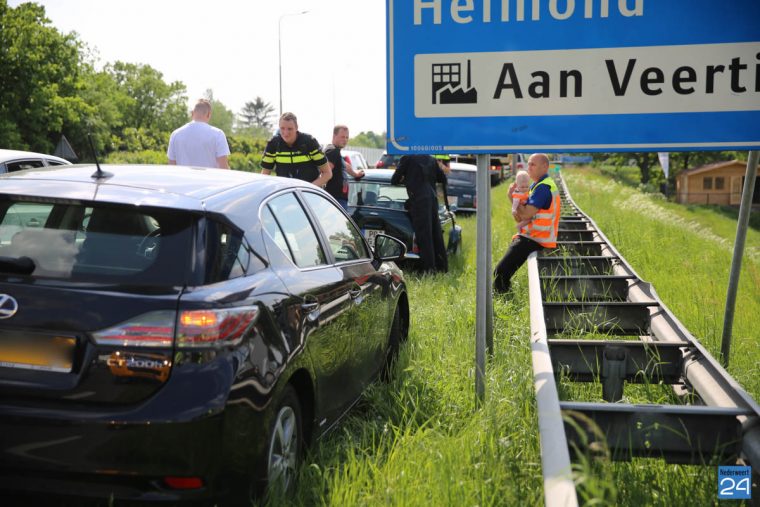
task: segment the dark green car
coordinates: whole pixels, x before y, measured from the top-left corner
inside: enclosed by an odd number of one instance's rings
[[[360,228],[367,241],[373,246],[375,235],[383,233],[394,237],[405,243],[407,250],[405,261],[413,263],[419,262],[419,249],[415,241],[415,237],[410,216],[406,206],[408,195],[405,187],[401,185],[391,185],[391,178],[395,171],[384,169],[369,169],[361,180],[350,180],[348,201],[349,213]],[[448,255],[452,255],[460,248],[462,239],[461,227],[455,223],[455,213],[444,206],[442,189],[439,188],[439,216]]]

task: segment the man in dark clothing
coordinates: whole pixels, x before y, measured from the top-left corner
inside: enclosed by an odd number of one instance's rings
[[[274,170],[277,176],[299,179],[310,182],[319,187],[324,187],[331,177],[332,173],[326,158],[316,139],[308,134],[299,132],[296,115],[288,112],[283,114],[279,121],[279,132],[267,143],[261,162],[263,175],[268,175]]]
[[[446,252],[438,211],[438,204],[436,188],[436,182],[446,183],[446,177],[436,160],[431,155],[406,155],[401,158],[398,166],[393,175],[391,181],[393,185],[405,184],[409,196],[408,209],[412,222],[423,270],[430,272],[446,272],[448,268]]]
[[[327,183],[325,190],[337,200],[344,209],[347,209],[348,203],[348,186],[347,177],[352,176],[358,180],[365,175],[362,169],[354,171],[353,167],[341,156],[341,149],[346,147],[349,137],[349,131],[347,126],[343,125],[336,125],[333,130],[333,135],[332,144],[325,146],[325,155],[332,171],[332,177]]]

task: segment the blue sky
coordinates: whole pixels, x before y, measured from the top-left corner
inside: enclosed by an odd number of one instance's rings
[[[346,123],[354,134],[369,130],[379,133],[386,129],[386,95],[385,0],[281,0],[274,2],[255,0],[221,0],[214,2],[189,0],[36,0],[43,5],[54,26],[64,32],[77,31],[81,40],[97,51],[100,65],[117,60],[148,64],[162,72],[167,81],[180,80],[186,85],[190,100],[200,97],[208,87],[231,110],[238,112],[245,102],[260,96],[279,110],[278,61],[278,24],[281,28],[282,56],[282,107],[297,114],[301,130],[312,134],[322,143],[329,143],[333,123]],[[10,6],[17,6],[22,1],[10,0]],[[294,14],[306,10],[308,14]]]

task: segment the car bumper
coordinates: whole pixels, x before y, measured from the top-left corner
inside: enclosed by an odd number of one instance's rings
[[[0,458],[0,489],[5,493],[54,495],[64,497],[116,498],[137,501],[170,502],[208,497],[216,487],[213,480],[219,467],[219,447],[213,443],[221,442],[222,416],[215,416],[184,423],[168,423],[122,424],[115,422],[77,424],[69,422],[23,418],[1,421],[0,430],[3,436]],[[168,477],[199,477],[203,487],[188,490],[174,490],[164,480]]]
[[[141,504],[150,503],[203,502],[210,499],[224,498],[246,485],[245,479],[252,477],[255,458],[263,452],[265,440],[255,428],[264,428],[262,409],[229,400],[230,386],[233,375],[226,358],[219,358],[205,365],[189,364],[174,369],[172,377],[155,396],[135,406],[97,410],[83,406],[64,409],[32,407],[9,401],[0,402],[0,498],[33,495],[38,501],[42,495],[58,498],[113,499]],[[185,490],[170,486],[166,478],[197,478],[201,483]]]

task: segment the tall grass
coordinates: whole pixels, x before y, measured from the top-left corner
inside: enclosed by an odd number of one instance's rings
[[[301,469],[297,489],[289,495],[263,499],[263,505],[351,506],[356,505],[419,506],[504,506],[542,505],[544,500],[530,353],[527,277],[524,267],[514,278],[512,297],[499,297],[494,300],[494,356],[487,359],[486,402],[477,409],[474,394],[476,240],[474,216],[458,219],[464,230],[464,251],[452,262],[448,275],[408,275],[411,316],[410,337],[402,349],[392,382],[373,385],[336,431],[312,446]],[[591,461],[576,465],[579,500],[586,505],[708,505],[716,503],[716,470],[712,467],[670,466],[659,460],[635,460],[630,463]],[[496,263],[508,246],[514,228],[508,209],[505,186],[493,188],[493,258]],[[630,209],[627,217],[602,226],[612,239],[626,245],[628,226],[640,212]],[[574,173],[569,175],[572,191],[592,199],[591,190],[606,188],[615,196],[617,187],[604,187]],[[633,267],[644,272],[643,262],[657,256],[631,253]],[[609,210],[603,206],[594,208],[605,216]],[[720,313],[720,309],[704,309],[706,314]],[[680,286],[685,283],[672,278],[667,281]],[[726,248],[709,243],[709,250]],[[668,289],[657,287],[661,293],[670,294]]]

